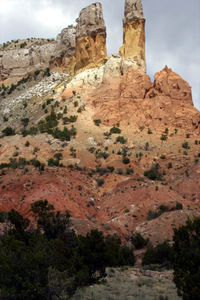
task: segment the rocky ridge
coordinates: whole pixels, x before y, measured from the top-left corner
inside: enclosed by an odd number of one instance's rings
[[[0,49],[0,82],[7,84],[15,82],[24,77],[47,67],[61,71],[65,70],[73,74],[84,70],[85,69],[95,68],[103,65],[107,58],[106,41],[106,30],[101,3],[97,2],[82,9],[76,21],[78,25],[64,28],[57,37],[56,41],[43,40],[39,42],[30,43],[26,40],[17,47],[14,42],[6,48]],[[145,70],[145,39],[144,26],[145,20],[143,17],[143,13],[141,1],[129,1],[125,2],[124,32],[123,44],[119,52],[123,58],[130,58],[136,62],[138,66]]]

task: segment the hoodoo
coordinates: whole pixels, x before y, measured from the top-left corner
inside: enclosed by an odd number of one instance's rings
[[[145,65],[145,21],[143,13],[143,9],[142,5],[141,0],[125,0],[125,6],[123,22],[123,44],[120,49],[119,52],[120,56],[121,56],[126,59],[129,58],[142,59],[144,62],[144,67]]]
[[[106,46],[106,29],[104,20],[103,16],[102,7],[101,3],[97,2],[81,10],[79,17],[76,21],[77,21],[76,37],[76,62],[75,71],[83,69],[87,66],[87,68],[97,67],[103,64],[104,60],[107,55]]]

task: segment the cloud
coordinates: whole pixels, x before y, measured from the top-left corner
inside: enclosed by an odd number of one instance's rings
[[[159,71],[166,65],[171,68],[189,82],[192,87],[194,103],[196,107],[200,110],[200,39],[199,31],[200,25],[200,0],[194,0],[188,1],[184,0],[143,0],[144,13],[146,20],[146,49],[147,71],[151,78],[155,72]],[[0,12],[0,43],[14,39],[32,37],[40,37],[55,38],[61,30],[71,24],[75,24],[75,21],[81,9],[95,1],[89,0],[75,0],[71,1],[61,0],[0,0],[1,9]],[[102,0],[103,9],[107,30],[107,44],[108,54],[117,53],[122,43],[122,21],[124,5],[124,0],[113,0],[115,1]]]

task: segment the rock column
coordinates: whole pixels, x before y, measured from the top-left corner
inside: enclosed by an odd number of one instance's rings
[[[102,7],[101,3],[97,2],[83,9],[80,13],[79,18],[75,21],[77,22],[76,33],[76,61],[75,72],[82,70],[86,68],[90,68],[97,67],[103,64],[105,59],[107,55],[106,46],[106,30],[105,23],[103,17]]]
[[[126,59],[129,58],[133,58],[137,60],[140,59],[144,62],[143,64],[145,67],[145,20],[143,14],[143,10],[141,0],[125,0],[125,9],[123,21],[123,44],[119,51],[120,56],[121,56]]]

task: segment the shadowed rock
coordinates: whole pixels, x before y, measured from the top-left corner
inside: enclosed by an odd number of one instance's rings
[[[73,72],[74,67],[75,63],[75,59],[76,39],[76,27],[72,26],[63,29],[60,34],[58,34],[56,41],[56,45],[53,57],[51,59],[50,64],[51,68],[58,67],[62,67],[68,70]]]

